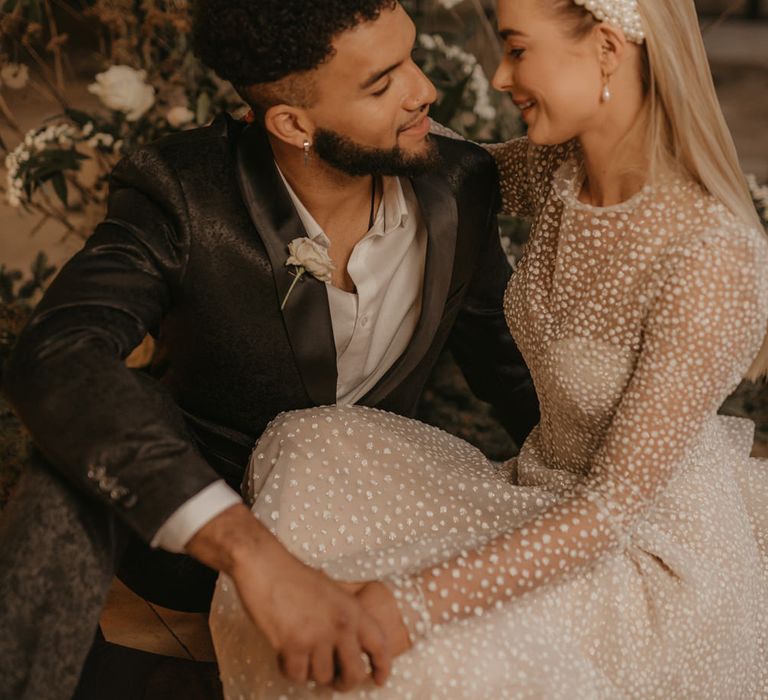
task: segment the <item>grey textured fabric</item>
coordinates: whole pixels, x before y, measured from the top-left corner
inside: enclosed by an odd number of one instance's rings
[[[0,522],[0,643],[0,700],[57,700],[71,697],[77,684],[81,668],[88,653],[114,570],[114,562],[124,548],[128,531],[106,508],[79,495],[52,470],[47,468],[39,456],[33,455]],[[29,619],[35,620],[34,629],[27,624]]]

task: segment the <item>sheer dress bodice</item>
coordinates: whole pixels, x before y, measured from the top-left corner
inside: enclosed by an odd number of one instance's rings
[[[646,187],[625,203],[607,207],[592,207],[577,199],[583,180],[576,145],[536,149],[525,138],[491,148],[500,168],[504,213],[533,218],[531,240],[506,293],[505,308],[509,326],[529,365],[541,404],[542,418],[536,440],[544,461],[551,467],[586,475],[613,421],[627,415],[632,406],[619,408],[619,402],[644,401],[663,422],[684,414],[689,442],[743,375],[764,334],[768,299],[764,235],[747,227],[692,183],[672,178],[654,187]],[[698,373],[709,375],[709,385],[695,388],[687,380]],[[690,405],[680,413],[664,405],[664,397],[676,395],[676,406]],[[699,420],[687,418],[699,398],[710,399],[698,406]],[[641,415],[634,414],[631,430],[643,430]],[[661,447],[659,457],[668,452],[671,463],[681,454]],[[675,441],[671,425],[665,438]],[[652,378],[657,386],[642,388]]]

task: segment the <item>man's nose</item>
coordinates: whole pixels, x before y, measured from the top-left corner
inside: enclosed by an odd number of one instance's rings
[[[412,74],[411,83],[407,98],[404,103],[404,107],[409,110],[418,110],[435,102],[437,98],[437,91],[433,84],[418,66],[417,64],[412,61]]]

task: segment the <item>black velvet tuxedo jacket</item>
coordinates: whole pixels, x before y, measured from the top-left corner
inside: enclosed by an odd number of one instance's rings
[[[308,276],[296,286],[283,312],[279,308],[292,280],[286,264],[288,242],[306,234],[276,169],[264,130],[223,116],[207,127],[167,137],[123,160],[113,171],[107,217],[53,282],[17,344],[4,377],[4,389],[45,457],[77,487],[108,504],[146,542],[181,504],[221,476],[238,489],[250,449],[269,421],[282,411],[334,403],[337,378],[335,348],[325,285]],[[475,145],[435,136],[443,162],[440,171],[412,179],[428,235],[422,314],[409,348],[360,403],[411,415],[441,349],[449,343],[475,394],[491,402],[518,443],[538,420],[538,408],[529,375],[505,325],[501,301],[510,270],[499,243],[496,215],[499,200],[497,177],[491,158]],[[160,360],[154,374],[125,369],[123,360],[149,331],[157,339]]]

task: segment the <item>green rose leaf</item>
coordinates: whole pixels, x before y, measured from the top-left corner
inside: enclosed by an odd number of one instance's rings
[[[53,174],[50,178],[50,182],[52,183],[54,190],[65,208],[68,206],[67,197],[68,193],[67,188],[67,184],[62,172]]]
[[[81,128],[90,122],[94,123],[97,121],[88,114],[77,109],[67,108],[64,113],[68,117]]]

